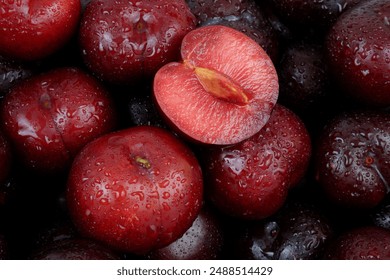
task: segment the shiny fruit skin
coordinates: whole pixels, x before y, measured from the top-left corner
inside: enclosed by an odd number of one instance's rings
[[[330,200],[344,207],[348,207],[365,209],[377,206],[384,198],[389,191],[390,171],[388,167],[390,164],[390,131],[389,127],[390,117],[389,113],[381,112],[364,111],[360,112],[354,112],[344,113],[336,117],[329,122],[324,129],[316,144],[315,153],[316,161],[315,159],[316,178]]]
[[[289,189],[298,184],[305,174],[311,155],[311,141],[305,126],[293,112],[280,105],[276,105],[267,124],[257,134],[238,144],[224,147],[213,148],[210,152],[205,155],[205,174],[208,186],[207,191],[208,198],[224,213],[245,219],[262,219],[270,216],[280,209],[284,203]]]
[[[20,0],[18,1],[1,1],[1,7],[0,28],[0,53],[11,58],[22,60],[31,61],[41,59],[50,55],[61,48],[70,39],[77,29],[81,13],[81,5],[79,0],[60,0],[56,1],[42,0]]]
[[[86,8],[80,23],[80,33],[79,40],[83,59],[88,68],[100,78],[106,81],[117,84],[129,84],[138,82],[142,79],[150,79],[160,67],[169,62],[177,59],[180,55],[180,43],[185,34],[195,28],[195,19],[183,0],[168,1],[164,0],[140,1],[133,0],[129,1],[122,0],[118,1],[110,0],[96,0],[89,3]]]
[[[113,248],[130,253],[144,254],[151,250],[165,246],[177,239],[189,228],[197,216],[202,203],[203,185],[202,173],[198,162],[190,150],[175,137],[163,129],[149,126],[145,127],[139,126],[108,134],[88,144],[81,152],[75,160],[71,169],[68,182],[67,199],[73,221],[82,234],[102,242]]]
[[[388,19],[390,18],[390,2],[386,0],[374,0],[372,1],[366,1],[345,12],[337,21],[328,34],[326,42],[327,54],[331,73],[334,78],[341,86],[348,95],[365,105],[383,107],[390,106],[390,24]]]
[[[93,139],[114,129],[116,120],[113,102],[99,82],[79,69],[75,68],[59,68],[33,77],[18,84],[7,94],[2,103],[1,110],[1,117],[3,121],[3,128],[5,134],[14,148],[18,158],[28,167],[39,172],[47,173],[64,171],[70,164],[74,157],[83,146]]]

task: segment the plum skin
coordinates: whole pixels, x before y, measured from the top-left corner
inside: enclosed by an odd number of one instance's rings
[[[354,228],[342,233],[328,245],[323,259],[336,260],[390,260],[390,250],[389,245],[390,239],[390,231],[381,227],[371,226],[360,227]]]
[[[65,0],[55,1],[32,0],[28,1],[2,1],[2,17],[0,17],[0,53],[1,53],[11,58],[29,61],[41,59],[50,55],[59,50],[71,37],[76,32],[81,14],[81,4],[79,0]]]
[[[36,260],[118,260],[121,258],[117,254],[112,251],[104,246],[100,244],[90,240],[79,238],[71,238],[55,241],[40,248],[32,254],[31,259]]]
[[[8,141],[4,136],[2,132],[0,130],[0,184],[2,184],[6,179],[10,171],[11,167],[11,149]]]
[[[262,219],[270,216],[276,212],[284,203],[289,189],[297,185],[303,177],[307,169],[311,155],[311,140],[303,123],[293,112],[277,103],[268,122],[258,133],[244,141],[235,145],[214,148],[210,149],[205,157],[205,179],[207,183],[206,195],[221,211],[229,215],[246,219]]]
[[[220,257],[224,241],[224,237],[221,224],[216,214],[208,206],[203,206],[201,211],[189,229],[178,239],[171,243],[167,246],[153,251],[147,256],[149,259],[166,260],[200,260],[217,259]]]
[[[96,0],[88,4],[82,17],[80,25],[79,40],[83,59],[88,68],[100,78],[106,81],[117,84],[131,84],[143,79],[151,78],[159,68],[165,64],[178,58],[180,53],[180,43],[185,34],[195,28],[195,19],[183,0],[168,1],[164,0],[142,1],[115,1],[111,0],[107,1]]]
[[[93,239],[98,240],[117,250],[137,254],[144,254],[151,250],[165,246],[177,239],[189,228],[201,209],[203,191],[203,178],[201,169],[197,160],[189,148],[167,131],[156,127],[146,126],[139,126],[111,133],[101,137],[90,143],[82,150],[73,163],[70,173],[67,186],[67,199],[72,219],[82,234]]]
[[[326,39],[326,44],[327,56],[331,73],[335,81],[337,81],[349,96],[362,103],[374,107],[383,107],[390,106],[390,40],[388,35],[390,28],[388,21],[390,17],[390,3],[385,0],[374,0],[372,1],[366,1],[352,8],[344,13],[332,27]]]
[[[233,28],[243,33],[253,39],[264,49],[274,62],[278,61],[279,47],[279,39],[275,30],[270,23],[269,20],[261,7],[253,0],[237,0],[223,1],[209,0],[205,1],[193,0],[186,0],[187,3],[191,11],[195,16],[197,20],[197,26],[221,25]]]
[[[17,84],[4,98],[1,108],[2,126],[5,134],[10,141],[19,160],[28,167],[36,171],[46,173],[55,173],[64,171],[69,165],[82,146],[97,137],[114,129],[116,125],[116,117],[113,102],[99,82],[89,75],[77,68],[70,68],[66,67],[52,70],[33,77]]]
[[[363,111],[359,112],[352,112],[341,114],[329,122],[323,130],[316,145],[315,158],[316,179],[320,184],[331,201],[345,207],[362,208],[371,208],[376,206],[382,201],[389,190],[390,171],[388,168],[390,161],[390,131],[388,127],[390,120],[389,114],[382,112]]]

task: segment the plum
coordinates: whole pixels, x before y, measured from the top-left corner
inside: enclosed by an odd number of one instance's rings
[[[278,78],[272,61],[262,48],[254,41],[239,31],[224,26],[214,25],[199,28],[188,33],[183,39],[181,49],[182,62],[170,62],[159,70],[155,76],[153,85],[154,97],[160,110],[174,129],[188,138],[198,143],[222,145],[234,144],[243,141],[258,132],[267,122],[278,97]]]
[[[390,38],[389,34],[390,30],[390,2],[386,0],[374,0],[372,1],[364,1],[359,5],[355,6],[344,13],[340,17],[332,27],[326,41],[326,47],[330,70],[334,78],[346,92],[356,100],[366,105],[385,107],[390,105]]]
[[[77,30],[81,13],[81,5],[79,0],[60,0],[56,1],[42,0],[20,0],[16,1],[1,1],[0,34],[0,53],[10,58],[29,61],[34,60],[41,59],[50,55],[64,46]]]
[[[389,191],[390,173],[390,131],[389,123],[390,121],[390,116],[387,112],[373,111],[345,112],[332,119],[323,130],[317,141],[315,150],[316,158],[316,180],[319,182],[329,199],[336,203],[345,207],[362,208],[372,208],[378,205]]]
[[[324,257],[325,259],[338,260],[390,260],[390,231],[381,227],[371,226],[365,226],[352,229],[342,233],[334,240],[330,243],[326,250]]]
[[[182,39],[186,33],[195,28],[195,18],[189,10],[184,0],[169,1],[165,0],[139,1],[134,0],[128,1],[122,0],[118,1],[110,0],[93,0],[87,5],[82,17],[80,29],[80,46],[83,59],[88,68],[100,78],[109,82],[119,84],[134,83],[141,79],[151,78],[159,68],[168,62],[176,60],[180,54],[179,47]]]
[[[76,68],[61,68],[37,75],[16,85],[4,98],[1,108],[2,127],[4,131],[22,162],[31,168],[46,173],[64,171],[70,164],[73,158],[83,145],[95,138],[114,129],[116,122],[114,104],[103,87],[91,76]]]
[[[205,171],[205,179],[207,183],[207,196],[223,213],[244,219],[262,219],[270,216],[280,209],[284,203],[289,189],[297,185],[304,176],[308,166],[311,155],[311,140],[303,123],[294,113],[281,105],[276,105],[268,122],[263,129],[249,139],[237,144],[224,147],[217,147],[207,150],[204,161]]]
[[[170,133],[160,128],[149,126],[138,126],[107,134],[86,145],[78,155],[72,165],[69,176],[67,190],[67,199],[69,211],[77,229],[85,236],[100,241],[113,248],[127,253],[144,254],[154,249],[166,246],[181,236],[191,225],[199,213],[203,198],[203,178],[200,166],[196,158],[188,147]]]

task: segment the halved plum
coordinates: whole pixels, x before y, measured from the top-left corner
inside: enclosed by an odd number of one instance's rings
[[[254,41],[242,33],[232,28],[217,25],[198,28],[188,33],[183,39],[181,49],[182,61],[169,63],[160,69],[157,73],[154,80],[154,97],[163,114],[174,128],[196,142],[211,144],[225,145],[238,143],[254,135],[265,125],[277,100],[279,87],[277,73],[271,60],[264,50]]]

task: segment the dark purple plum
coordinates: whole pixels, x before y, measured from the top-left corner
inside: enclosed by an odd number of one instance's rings
[[[0,260],[4,260],[8,258],[8,252],[7,243],[6,239],[4,235],[0,234]]]
[[[273,61],[276,61],[279,50],[278,35],[268,20],[265,12],[252,0],[235,0],[231,1],[217,0],[186,0],[187,3],[191,11],[196,17],[198,26],[213,25],[224,25],[238,30],[250,37],[263,47]]]
[[[379,227],[371,226],[367,226],[365,227],[360,227],[348,230],[339,235],[336,239],[332,241],[326,249],[326,252],[324,256],[325,259],[338,260],[390,260],[390,230]]]
[[[387,0],[373,0],[371,1],[365,1],[343,13],[337,21],[332,27],[327,37],[326,46],[328,61],[330,68],[330,72],[334,78],[340,85],[348,96],[352,97],[366,106],[376,106],[383,107],[390,106],[390,24],[389,20],[390,16],[390,2]]]
[[[327,89],[329,81],[327,68],[322,46],[318,44],[303,41],[292,44],[290,44],[282,55],[278,68],[280,88],[279,102],[291,109],[306,120],[313,118],[313,115],[317,115],[318,111],[322,111],[323,102],[327,94]]]
[[[320,257],[327,243],[331,238],[333,233],[331,225],[329,221],[319,210],[312,206],[309,205],[293,204],[285,207],[279,217],[280,232],[275,244],[275,250],[274,259],[292,260],[293,259],[316,259]]]
[[[232,257],[241,259],[262,260],[269,260],[273,259],[275,252],[274,243],[280,232],[280,228],[278,223],[275,219],[271,218],[269,219],[260,221],[256,221],[250,224],[242,225],[237,234],[231,240],[227,249]]]
[[[191,226],[182,237],[165,247],[151,252],[148,256],[149,259],[170,260],[197,260],[218,259],[221,255],[224,240],[223,236],[222,227],[218,218],[209,208],[203,208]]]
[[[270,260],[275,259],[283,260],[302,259],[318,259],[322,254],[325,247],[333,234],[333,230],[328,219],[324,216],[322,212],[312,205],[297,202],[295,203],[289,203],[276,215],[266,220],[253,222],[244,227],[236,242],[233,246],[236,254],[239,258],[244,259]]]
[[[0,185],[5,182],[9,174],[11,167],[11,149],[9,141],[4,136],[0,130]]]
[[[313,0],[270,0],[277,14],[291,26],[298,25],[302,28],[302,25],[313,27],[316,29],[325,29],[331,26],[344,11],[363,1],[361,0],[321,0],[317,1]]]
[[[151,125],[165,128],[166,124],[161,117],[155,105],[151,100],[151,96],[139,95],[132,95],[128,98],[127,109],[127,115],[129,120],[129,124],[137,126],[144,125]]]
[[[364,208],[371,208],[379,204],[384,198],[389,191],[390,173],[390,130],[389,121],[390,123],[390,114],[383,112],[366,112],[354,112],[344,113],[336,117],[328,123],[321,135],[316,146],[316,178],[329,198],[334,202],[345,207]]]
[[[371,220],[374,225],[390,230],[390,197],[386,197],[386,198],[379,206],[374,209],[370,215]]]
[[[389,113],[371,112],[360,112],[358,113],[345,113],[337,117],[331,122],[325,128],[317,146],[317,168],[316,177],[330,198],[334,201],[342,205],[347,206],[368,208],[376,206],[384,197],[389,190],[389,171],[388,169],[390,152],[389,147],[389,128],[388,124],[390,117]]]
[[[102,245],[93,241],[86,239],[74,239],[63,239],[45,246],[33,254],[31,258],[37,260],[116,260],[120,259],[119,255],[118,255],[110,249],[105,247]]]
[[[0,55],[0,99],[6,94],[11,87],[19,81],[23,80],[29,77],[33,74],[33,70],[29,67],[21,63],[17,63]]]
[[[43,229],[37,234],[37,236],[33,242],[33,246],[36,248],[41,248],[49,246],[54,243],[63,240],[79,238],[79,235],[75,228],[71,222],[67,220],[60,220],[54,222],[54,223]]]

